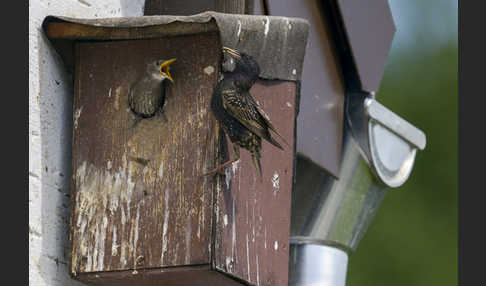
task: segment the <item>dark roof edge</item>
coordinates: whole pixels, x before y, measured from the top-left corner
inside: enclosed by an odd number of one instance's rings
[[[219,31],[222,45],[242,51],[255,57],[261,66],[261,77],[267,79],[276,79],[294,81],[300,81],[309,28],[309,24],[306,19],[271,16],[266,16],[227,14],[208,11],[200,14],[188,16],[150,16],[92,19],[82,19],[58,16],[48,16],[43,20],[42,28],[47,36],[66,63],[68,68],[72,67],[73,42],[77,40],[123,40],[173,36],[215,31]],[[66,33],[59,33],[55,35],[50,27],[52,23],[60,23],[61,26],[79,24],[79,26],[70,26]],[[84,29],[77,31],[72,27],[80,27]]]

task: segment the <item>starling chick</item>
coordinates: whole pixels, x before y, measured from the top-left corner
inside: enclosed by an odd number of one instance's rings
[[[165,87],[166,79],[169,79],[173,84],[173,79],[169,71],[170,65],[177,59],[171,59],[169,60],[159,60],[151,62],[147,64],[146,71],[141,77],[130,86],[128,97],[130,109],[135,113],[139,120],[142,118],[149,118],[154,116],[160,109],[163,105],[165,98]]]
[[[223,52],[228,54],[234,59],[235,65],[233,72],[224,72],[224,78],[217,85],[213,93],[211,101],[211,109],[223,130],[229,137],[234,148],[235,158],[225,163],[210,171],[208,174],[213,173],[225,167],[238,160],[240,156],[239,149],[241,147],[246,149],[251,153],[254,166],[255,166],[262,180],[262,170],[260,160],[261,142],[263,138],[273,145],[283,150],[282,146],[272,137],[269,131],[272,131],[288,145],[276,130],[264,113],[250,94],[249,90],[258,78],[260,71],[259,65],[251,56],[223,46]]]

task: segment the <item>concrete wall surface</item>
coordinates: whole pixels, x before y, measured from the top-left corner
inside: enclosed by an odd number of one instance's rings
[[[72,104],[73,92],[72,77],[67,73],[59,56],[52,47],[41,30],[42,20],[48,15],[54,15],[81,18],[101,18],[143,15],[144,0],[29,0],[29,7],[29,199],[29,285],[42,286],[46,285],[51,286],[61,285],[65,286],[84,285],[69,278],[68,268],[70,257],[69,246],[70,186],[71,170]]]

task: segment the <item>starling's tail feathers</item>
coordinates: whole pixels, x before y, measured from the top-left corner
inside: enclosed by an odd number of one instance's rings
[[[265,139],[270,143],[275,146],[281,149],[282,151],[283,149],[283,148],[275,139],[270,136],[270,134],[267,135],[269,136],[265,136],[265,138],[263,139]]]
[[[285,145],[288,147],[290,147],[289,143],[274,129],[270,129],[285,143]],[[281,149],[283,149],[282,147]]]
[[[260,177],[260,181],[262,181],[263,176],[262,175],[262,169],[260,159],[260,154],[258,153],[253,153],[252,156],[253,163]]]

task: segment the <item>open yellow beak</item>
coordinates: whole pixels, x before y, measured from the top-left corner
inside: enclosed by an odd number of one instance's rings
[[[236,58],[241,58],[241,54],[237,51],[227,47],[223,47],[223,52],[225,52]]]
[[[166,77],[173,83],[174,83],[174,81],[169,71],[170,69],[170,64],[171,64],[177,59],[175,58],[168,60],[163,62],[160,67],[160,73]]]

